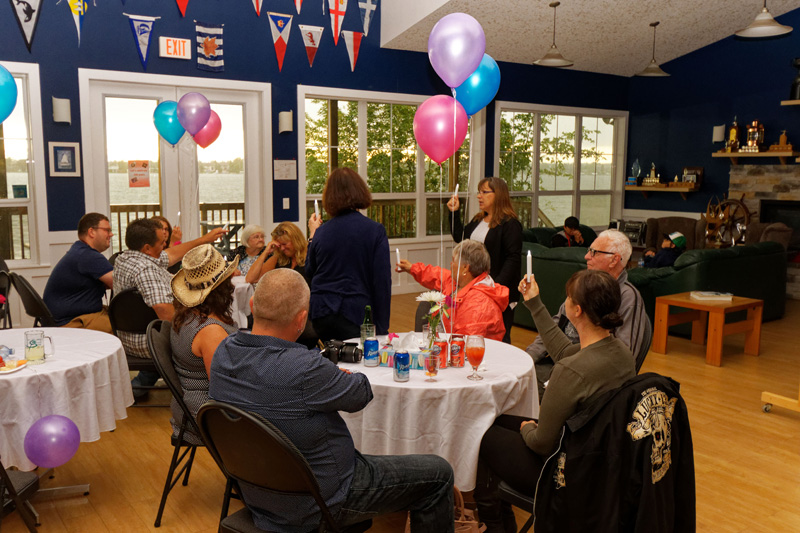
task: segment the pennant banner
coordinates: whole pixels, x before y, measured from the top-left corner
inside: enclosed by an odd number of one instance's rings
[[[351,67],[351,72],[354,71],[358,56],[363,35],[361,32],[343,31],[341,33],[346,45]]]
[[[260,10],[262,6],[262,1],[264,0],[252,0],[257,16],[261,17],[260,16]]]
[[[78,37],[78,43],[80,47],[80,37],[82,26],[83,19],[88,5],[82,0],[69,0],[69,6],[73,16],[74,22],[76,26]]]
[[[223,47],[223,25],[209,24],[195,21],[196,26],[197,62],[197,69],[215,72],[220,72],[224,71]]]
[[[378,0],[359,0],[358,4],[359,6],[364,33],[364,36],[368,36],[368,31],[371,23],[372,17],[377,8]]]
[[[176,2],[181,13],[182,17],[185,17],[185,13],[188,5],[188,0],[176,0]]]
[[[39,18],[40,10],[43,0],[10,0],[13,9],[16,16],[17,22],[25,40],[27,47],[30,53],[33,39]]]
[[[300,14],[303,0],[294,0],[294,1],[296,8],[297,13]]]
[[[161,17],[153,17],[133,15],[122,13],[130,19],[130,23],[139,56],[144,70],[147,68],[147,55],[154,21]]]
[[[268,12],[268,14],[273,41],[279,66],[281,72],[291,27],[292,15]]]
[[[338,45],[338,40],[341,29],[341,25],[347,9],[347,0],[328,0],[331,23],[335,45]]]
[[[324,27],[318,26],[302,25],[298,25],[302,35],[309,62],[310,67],[313,67],[313,62],[319,46],[321,35],[324,31]]]

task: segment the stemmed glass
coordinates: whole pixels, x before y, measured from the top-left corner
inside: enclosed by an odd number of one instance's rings
[[[478,381],[484,378],[477,373],[479,366],[483,360],[485,351],[485,345],[483,336],[477,335],[467,336],[465,351],[468,360],[473,369],[473,374],[467,378],[474,381]]]
[[[437,354],[428,353],[425,357],[425,365],[426,375],[429,378],[424,381],[428,382],[434,382],[438,381],[435,379],[438,373],[439,363],[439,355]]]

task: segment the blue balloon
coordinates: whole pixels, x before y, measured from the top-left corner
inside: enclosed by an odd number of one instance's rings
[[[173,146],[177,144],[185,133],[185,130],[178,120],[178,104],[174,101],[162,101],[156,108],[153,115],[153,119],[156,129],[163,138]]]
[[[462,105],[469,116],[471,116],[478,112],[492,101],[497,93],[500,83],[500,70],[497,64],[493,58],[487,54],[484,54],[482,59],[476,70],[468,77],[466,81],[455,89],[455,97]]]
[[[0,64],[0,123],[10,116],[15,107],[17,99],[17,88],[16,83],[11,73],[4,67]]]

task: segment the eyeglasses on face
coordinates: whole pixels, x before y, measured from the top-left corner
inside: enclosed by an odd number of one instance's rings
[[[605,251],[593,249],[594,248],[589,248],[588,251],[592,258],[594,258],[598,253],[602,254],[611,255],[616,255],[616,253],[614,252]]]
[[[481,195],[493,194],[495,192],[491,190],[479,190],[477,194],[480,196]]]
[[[95,226],[91,228],[97,230],[102,230],[108,233],[110,233],[113,231],[111,227],[106,228],[106,227]]]

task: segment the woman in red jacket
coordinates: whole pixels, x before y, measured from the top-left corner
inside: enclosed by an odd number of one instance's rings
[[[466,240],[454,247],[450,270],[420,263],[411,264],[408,260],[401,260],[397,265],[398,272],[409,272],[418,283],[429,289],[441,291],[445,296],[451,295],[453,301],[449,317],[443,317],[445,331],[469,335],[481,335],[490,339],[501,341],[505,333],[502,311],[508,307],[508,288],[495,282],[489,274],[490,259],[485,247],[477,241]]]

